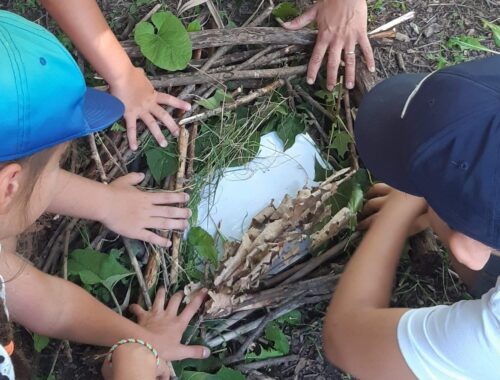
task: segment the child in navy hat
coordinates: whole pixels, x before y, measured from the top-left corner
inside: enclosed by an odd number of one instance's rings
[[[183,297],[182,293],[174,295],[166,307],[164,290],[158,291],[152,310],[148,313],[137,305],[131,308],[138,317],[138,325],[119,315],[93,298],[84,290],[69,282],[40,271],[15,254],[15,239],[45,211],[100,221],[119,234],[165,246],[170,245],[169,241],[150,230],[155,229],[185,229],[190,211],[166,205],[187,202],[187,194],[143,192],[134,187],[143,179],[143,174],[132,173],[106,185],[79,177],[60,168],[59,163],[71,140],[102,130],[121,117],[124,109],[123,104],[115,97],[86,87],[81,72],[71,56],[53,35],[39,26],[11,13],[0,11],[0,115],[0,226],[0,281],[0,378],[14,379],[14,369],[9,358],[17,353],[9,321],[15,321],[33,332],[50,337],[103,346],[112,346],[105,368],[105,378],[124,379],[154,379],[158,376],[169,377],[165,361],[208,357],[210,350],[201,346],[184,346],[179,343],[183,333],[205,298],[206,291],[200,291],[178,316],[178,310]],[[19,378],[29,378],[19,370]]]
[[[374,215],[367,223],[370,227],[342,276],[328,311],[324,328],[324,345],[328,359],[360,379],[498,379],[500,374],[500,258],[497,253],[500,245],[500,57],[496,56],[443,69],[429,75],[405,74],[384,81],[367,94],[360,107],[355,127],[355,136],[360,156],[375,177],[395,188],[388,191],[386,185],[379,185],[375,192],[384,195],[371,201],[367,206]],[[467,282],[478,299],[461,301],[449,306],[442,305],[418,309],[389,308],[391,291],[397,266],[406,238],[429,224],[450,251],[456,271]]]

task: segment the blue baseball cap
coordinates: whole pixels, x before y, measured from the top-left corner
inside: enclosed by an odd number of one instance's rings
[[[423,197],[439,216],[453,229],[496,249],[500,248],[500,55],[441,69],[429,75],[417,74],[402,74],[383,81],[367,94],[361,103],[355,124],[355,138],[360,156],[367,167],[376,178],[404,192]]]
[[[52,34],[40,26],[12,13],[0,10],[0,162],[18,159],[59,144],[103,129],[122,117],[125,108],[118,99],[106,93],[86,87],[83,76],[72,56]]]

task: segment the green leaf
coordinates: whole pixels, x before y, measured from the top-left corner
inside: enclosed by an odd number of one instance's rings
[[[116,122],[111,126],[111,131],[116,132],[125,132],[126,130],[120,123]]]
[[[365,193],[371,185],[371,182],[368,171],[364,169],[361,169],[356,172],[356,174],[348,180],[342,183],[339,187],[335,195],[330,200],[332,208],[332,215],[334,215],[344,207],[349,207],[349,202],[353,206],[355,206],[355,199],[351,200],[353,198],[358,197],[352,195],[357,189],[358,185]]]
[[[500,47],[500,26],[492,23],[488,21],[483,19],[482,22],[483,20],[484,27],[485,27],[489,28],[492,32],[493,38],[496,46],[499,47]]]
[[[183,372],[180,378],[182,380],[245,380],[245,376],[241,372],[222,366],[217,373],[213,374],[203,373],[205,372],[185,371]]]
[[[348,149],[349,144],[353,142],[352,138],[351,137],[348,132],[342,131],[339,131],[335,132],[332,140],[332,144],[328,147],[334,149],[339,156],[339,157],[344,158],[346,153],[347,153],[349,148]]]
[[[134,38],[140,49],[143,55],[155,65],[163,69],[171,71],[182,70],[188,65],[192,55],[192,44],[187,31],[180,20],[169,11],[162,11],[154,14],[151,19],[153,23],[147,22],[140,22],[136,27],[134,33]]]
[[[36,352],[40,353],[41,351],[47,347],[50,341],[50,339],[48,337],[33,333],[34,348]]]
[[[282,316],[277,319],[276,320],[277,323],[285,324],[293,326],[299,325],[302,321],[302,315],[300,311],[298,310],[293,310],[289,312]]]
[[[270,322],[266,327],[265,331],[265,335],[267,339],[273,342],[273,348],[278,351],[285,355],[289,353],[290,349],[288,339],[287,337],[280,328],[275,322]]]
[[[289,2],[285,2],[281,3],[273,9],[272,14],[276,17],[280,18],[284,21],[288,21],[300,15],[300,13],[293,3]]]
[[[290,114],[284,119],[282,123],[278,126],[277,131],[278,136],[280,137],[284,144],[284,150],[289,149],[295,143],[295,139],[297,135],[303,132],[305,128],[305,126],[301,119],[292,114]]]
[[[146,150],[146,161],[155,181],[159,184],[168,176],[176,173],[178,169],[178,165],[177,144],[170,142],[166,148],[154,147],[150,149]]]
[[[70,253],[68,261],[68,274],[71,276],[78,276],[84,285],[90,285],[101,284],[111,291],[114,286],[122,279],[134,274],[118,262],[113,256],[89,249],[78,249]]]
[[[350,199],[348,203],[348,207],[354,214],[358,212],[361,208],[363,204],[364,193],[359,183],[355,183],[353,191],[352,191]]]
[[[196,252],[201,256],[205,258],[210,261],[213,265],[217,265],[218,260],[217,257],[217,249],[216,251],[214,240],[210,234],[200,227],[194,227],[189,230],[188,236],[188,243],[192,245]]]
[[[272,358],[284,356],[283,353],[277,350],[270,348],[272,349],[266,349],[262,347],[260,347],[260,352],[261,353],[257,354],[254,352],[249,353],[245,355],[245,359],[249,361],[258,361],[267,359]]]
[[[187,32],[197,32],[202,30],[202,26],[199,20],[200,19],[196,19],[194,20],[188,24],[187,28]]]
[[[496,54],[500,54],[500,53],[494,51],[488,48],[481,44],[481,42],[478,38],[469,36],[455,36],[457,37],[452,37],[448,40],[448,44],[447,44],[449,48],[458,47],[462,51],[470,50],[475,51],[483,51],[492,53]]]
[[[195,102],[207,109],[211,110],[216,108],[219,107],[222,102],[231,101],[233,100],[233,97],[222,89],[217,89],[213,96],[209,98],[196,100]]]

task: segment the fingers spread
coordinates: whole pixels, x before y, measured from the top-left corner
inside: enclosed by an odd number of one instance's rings
[[[371,45],[367,35],[365,33],[359,40],[359,44],[362,52],[365,59],[365,62],[367,67],[370,72],[374,72],[375,70],[375,62]]]
[[[152,193],[153,203],[157,205],[163,205],[181,203],[186,203],[189,199],[189,198],[188,194],[180,192],[155,192],[157,193]]]
[[[134,116],[124,116],[125,120],[127,129],[127,137],[129,144],[130,148],[134,151],[138,149],[137,139],[136,122],[136,117]]]
[[[139,305],[137,304],[133,304],[129,306],[129,308],[130,312],[136,316],[139,322],[140,322],[143,317],[146,316],[147,312]]]
[[[210,355],[210,350],[208,347],[200,346],[193,345],[193,346],[180,345],[176,351],[176,355],[179,356],[176,360],[180,360],[188,358],[197,359],[207,359]]]
[[[171,95],[164,93],[158,92],[157,95],[157,102],[160,104],[168,105],[173,107],[187,111],[191,110],[191,105],[187,102],[184,101]]]
[[[329,49],[327,67],[327,89],[332,92],[337,82],[338,70],[340,63],[341,50],[341,46],[334,44],[332,44]]]
[[[157,292],[155,298],[154,302],[152,306],[152,310],[159,313],[160,312],[164,311],[165,303],[165,289],[162,287],[160,287]]]
[[[196,294],[191,298],[191,302],[185,307],[180,316],[184,323],[188,324],[189,322],[194,316],[198,311],[200,307],[204,301],[208,291],[207,289],[203,289],[195,293]]]
[[[184,297],[184,295],[183,291],[178,291],[180,292],[175,293],[170,299],[166,308],[166,313],[171,317],[175,317],[178,315],[178,311],[182,301]]]
[[[283,25],[286,29],[293,30],[301,29],[309,24],[313,21],[315,20],[317,12],[317,5],[314,5],[304,13],[296,18],[289,22],[285,22]]]
[[[178,137],[179,133],[179,127],[168,112],[160,106],[158,105],[154,105],[151,109],[152,114],[168,128],[172,135]]]
[[[344,50],[345,74],[345,81],[347,89],[351,89],[354,87],[355,73],[356,58],[355,51],[355,43],[349,42],[345,45]]]
[[[325,35],[320,34],[318,37],[309,62],[307,74],[307,83],[311,85],[315,80],[322,63],[322,61],[328,47],[328,41],[329,37]]]
[[[149,113],[144,113],[140,115],[140,116],[143,121],[146,125],[155,139],[159,144],[161,147],[165,147],[168,145],[167,141],[160,128],[158,123],[153,116]]]

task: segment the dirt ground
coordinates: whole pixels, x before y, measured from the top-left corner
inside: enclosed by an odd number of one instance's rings
[[[446,1],[428,0],[373,0],[369,2],[369,31],[411,10],[416,12],[415,19],[398,27],[398,38],[391,44],[374,46],[378,74],[382,79],[403,72],[429,72],[437,68],[439,63],[445,61],[452,63],[480,55],[476,52],[464,57],[459,52],[445,48],[448,40],[452,36],[466,35],[480,37],[489,35],[489,31],[483,28],[481,19],[493,20],[492,15],[500,15],[500,2],[490,0],[450,0]],[[262,373],[274,379],[350,379],[351,377],[328,364],[322,352],[321,337],[322,321],[327,304],[323,303],[302,309],[303,321],[299,326],[289,327],[284,331],[291,337],[291,354],[298,356],[297,360],[275,366],[258,369]],[[447,260],[435,255],[429,258],[427,265],[414,265],[410,256],[402,260],[392,301],[395,306],[414,307],[430,306],[442,303],[451,303],[468,296],[447,264]],[[52,342],[49,349],[44,350],[42,354],[33,353],[32,361],[39,374],[39,379],[45,379],[55,361],[55,379],[91,379],[98,378],[99,363],[96,359],[96,348],[71,344],[73,363],[68,363],[66,350],[61,350],[57,362],[55,356],[59,342]],[[101,0],[102,7],[114,31],[123,39],[126,33],[152,6],[149,1],[119,1]],[[0,2],[0,9],[10,9],[59,33],[44,11],[39,8],[36,1],[9,0]],[[230,1],[222,0],[218,2],[219,9],[224,10],[229,18],[239,25],[252,14],[258,2],[251,0]],[[138,4],[133,15],[129,10],[132,2]],[[303,8],[307,7],[307,1],[297,0],[298,5]],[[490,40],[483,43],[488,47],[494,48]],[[178,1],[167,1],[176,5]]]

